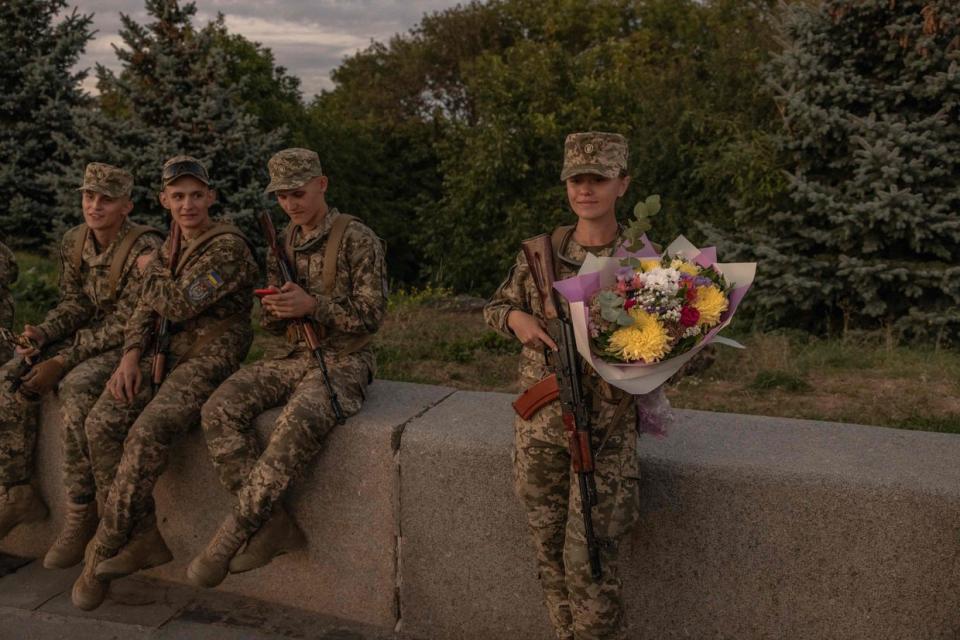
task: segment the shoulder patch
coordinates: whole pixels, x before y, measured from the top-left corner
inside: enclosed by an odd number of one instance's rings
[[[189,300],[194,303],[199,303],[210,297],[211,294],[223,284],[223,279],[217,271],[212,270],[195,278],[189,285],[186,292]]]

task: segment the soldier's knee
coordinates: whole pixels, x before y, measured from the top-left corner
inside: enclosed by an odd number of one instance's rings
[[[218,430],[221,415],[222,405],[219,401],[215,392],[201,407],[201,424],[202,428],[205,433]]]

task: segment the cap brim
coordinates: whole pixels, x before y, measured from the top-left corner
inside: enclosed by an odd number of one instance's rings
[[[589,165],[581,165],[564,167],[560,175],[560,180],[564,181],[573,176],[585,174],[593,174],[602,176],[608,178],[614,178],[620,175],[621,169],[597,164],[591,164]]]
[[[264,194],[271,194],[277,191],[284,190],[291,190],[301,188],[315,178],[321,176],[313,176],[302,182],[295,183],[275,181],[271,181],[265,189]]]
[[[102,194],[112,198],[127,197],[131,195],[130,193],[119,193],[119,194],[111,192],[99,186],[85,184],[77,188],[78,191],[90,191]]]
[[[172,178],[168,180],[163,180],[163,186],[165,187],[171,183],[176,181],[184,177],[191,177],[196,179],[200,181],[209,187],[210,183],[209,178],[203,176],[192,172],[183,172]]]

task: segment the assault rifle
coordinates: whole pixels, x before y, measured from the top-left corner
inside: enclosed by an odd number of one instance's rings
[[[324,385],[328,394],[338,426],[344,424],[346,419],[336,393],[331,384],[320,341],[317,328],[313,322],[305,317],[294,320],[298,333],[306,342],[318,363]],[[294,271],[284,247],[280,245],[272,220],[268,211],[262,211],[258,218],[269,249],[276,261],[279,273],[281,286],[289,282],[295,282]]]
[[[602,577],[599,545],[595,535],[592,519],[592,509],[597,503],[589,414],[584,398],[580,357],[577,352],[573,327],[553,289],[555,274],[552,244],[550,234],[543,234],[522,242],[522,247],[541,300],[547,323],[547,331],[558,347],[556,354],[545,348],[545,359],[556,375],[564,423],[573,470],[577,474],[591,575],[595,581]]]
[[[166,375],[166,364],[169,345],[170,321],[165,317],[157,315],[154,331],[154,340],[151,371],[151,382],[153,394],[156,395]],[[173,274],[179,260],[182,232],[176,221],[171,218],[169,237],[170,245],[167,267]]]

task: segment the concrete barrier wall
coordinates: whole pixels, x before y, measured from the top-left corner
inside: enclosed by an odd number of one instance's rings
[[[632,638],[839,638],[847,639],[960,638],[960,437],[847,425],[678,410],[678,421],[665,439],[643,438],[641,450],[643,518],[626,548],[623,577]],[[422,638],[524,638],[548,640],[552,636],[542,604],[524,518],[511,487],[511,396],[378,381],[362,413],[334,432],[316,464],[291,497],[291,505],[311,540],[309,550],[280,558],[264,570],[227,578],[221,589],[405,631]],[[230,507],[230,498],[219,486],[197,430],[180,442],[156,493],[161,527],[177,560],[150,573],[166,579],[182,581],[184,565],[201,549]],[[19,528],[0,544],[1,551],[40,556],[51,542],[63,516],[56,402],[47,402],[38,450],[38,482],[53,511],[49,521]],[[257,421],[262,431],[268,430],[274,411]]]

